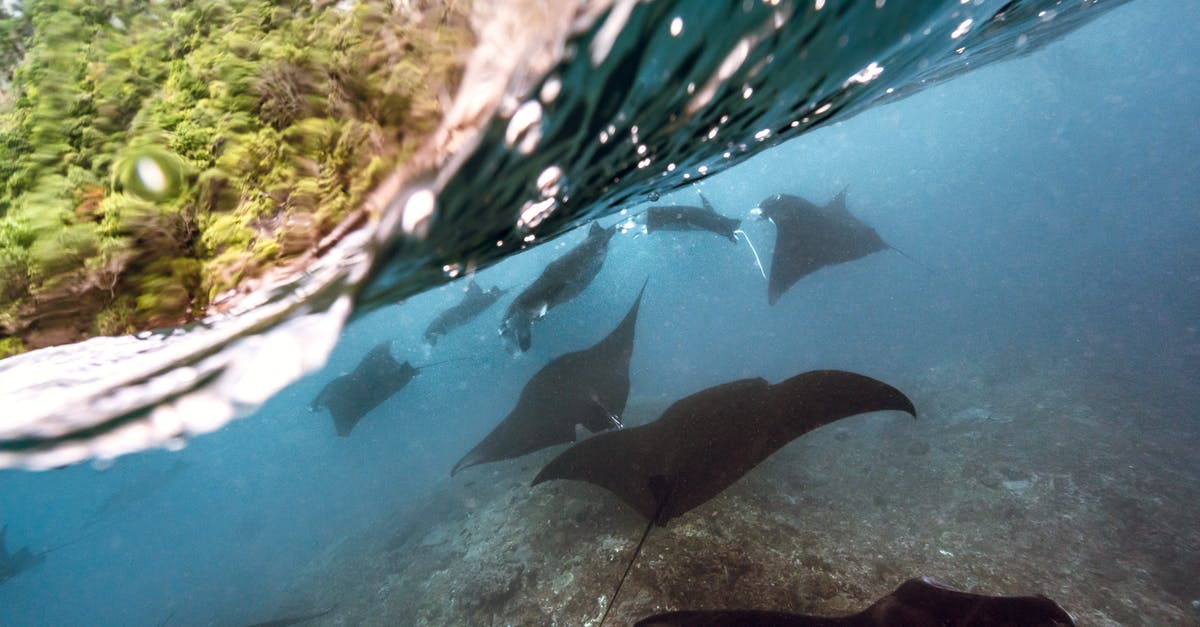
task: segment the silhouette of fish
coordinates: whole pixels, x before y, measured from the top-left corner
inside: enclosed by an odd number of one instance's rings
[[[912,402],[901,392],[888,384],[859,374],[834,370],[805,372],[773,386],[760,378],[739,380],[702,390],[672,404],[657,421],[638,427],[599,434],[572,446],[546,465],[533,480],[532,485],[555,479],[583,480],[605,488],[648,519],[648,523],[612,598],[612,605],[651,528],[687,512],[711,499],[784,445],[807,432],[840,419],[866,412],[896,410],[916,415]]]
[[[641,619],[634,627],[921,627],[942,626],[965,627],[1074,627],[1074,620],[1061,606],[1045,596],[991,596],[960,591],[928,578],[916,578],[907,581],[860,613],[841,617],[819,617],[781,612],[750,610],[683,611],[661,613]]]
[[[424,332],[423,337],[430,345],[435,345],[439,337],[469,322],[482,313],[506,292],[497,286],[484,291],[474,280],[470,280],[462,301],[439,314],[429,325]]]
[[[761,201],[758,208],[764,218],[770,219],[777,227],[777,236],[772,258],[768,288],[768,302],[772,305],[800,279],[824,267],[856,260],[872,253],[891,248],[875,230],[852,215],[846,207],[845,198],[847,190],[843,190],[829,203],[821,208],[800,197],[784,194],[775,194]]]
[[[593,221],[586,239],[561,257],[551,262],[533,283],[520,293],[510,305],[501,323],[500,332],[510,352],[515,353],[527,351],[531,345],[531,328],[533,322],[544,317],[549,310],[578,296],[591,282],[600,270],[606,257],[608,243],[616,232],[616,227],[604,228]]]
[[[316,412],[320,407],[328,408],[339,436],[346,437],[365,415],[405,387],[423,369],[456,360],[447,360],[415,367],[409,361],[399,362],[391,355],[391,340],[376,345],[351,372],[338,377],[328,383],[310,405],[309,412]]]
[[[704,195],[700,194],[704,207],[686,206],[650,206],[645,213],[645,221],[647,234],[657,231],[707,231],[724,237],[735,243],[738,242],[736,233],[742,221],[718,214]]]
[[[645,283],[636,300],[620,324],[603,339],[591,347],[557,357],[537,372],[525,386],[514,409],[476,446],[454,465],[451,476],[463,469],[478,464],[518,457],[556,444],[575,441],[575,424],[581,424],[593,433],[613,428],[621,428],[620,416],[624,411],[630,387],[629,366],[632,354],[637,315],[645,288]]]

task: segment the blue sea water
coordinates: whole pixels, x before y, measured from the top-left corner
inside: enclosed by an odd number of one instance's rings
[[[0,625],[237,625],[275,618],[297,579],[319,569],[330,550],[418,500],[447,488],[449,468],[513,406],[523,384],[549,359],[599,340],[620,320],[648,276],[631,369],[631,401],[668,401],[735,378],[762,376],[773,382],[813,368],[843,368],[903,385],[933,370],[960,368],[968,377],[982,364],[1004,363],[1017,370],[1068,359],[1082,370],[1115,372],[1132,386],[1152,383],[1154,394],[1177,398],[1178,415],[1161,417],[1194,440],[1200,427],[1186,403],[1200,396],[1200,123],[1195,113],[1200,97],[1199,5],[1185,0],[1131,2],[1030,56],[995,64],[790,140],[717,175],[664,196],[660,201],[696,205],[701,190],[723,214],[742,218],[770,193],[794,193],[822,204],[848,185],[848,208],[911,259],[890,250],[821,270],[797,284],[772,308],[749,249],[705,234],[617,235],[595,283],[535,325],[532,350],[513,358],[495,333],[507,302],[549,262],[584,236],[579,230],[477,272],[476,281],[513,290],[495,306],[430,349],[419,341],[429,319],[461,298],[463,282],[453,282],[363,314],[347,326],[326,368],[290,386],[252,414],[173,452],[159,450],[47,472],[1,471],[0,513],[10,551],[25,545],[37,550],[77,541],[46,556],[45,562],[0,584]],[[383,340],[394,340],[396,357],[418,364],[456,357],[466,361],[423,371],[407,388],[367,415],[349,438],[337,438],[327,414],[308,412],[309,403],[332,377],[352,369],[366,352]],[[1193,582],[1187,599],[1175,594],[1158,599],[1194,625],[1200,590]],[[746,221],[744,228],[767,262],[775,234],[770,223]],[[1135,612],[1112,623],[1159,624]],[[1200,468],[1200,450],[1176,467]],[[1178,555],[1182,563],[1198,563],[1200,555]]]

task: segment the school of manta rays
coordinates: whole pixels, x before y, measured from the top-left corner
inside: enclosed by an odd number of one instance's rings
[[[646,279],[623,319],[597,344],[553,358],[525,384],[513,409],[449,470],[453,476],[473,466],[518,457],[555,445],[573,443],[538,472],[530,485],[565,479],[597,484],[643,516],[647,525],[599,621],[603,625],[651,529],[706,503],[786,444],[812,430],[849,416],[878,411],[901,411],[916,417],[916,409],[906,395],[891,385],[860,374],[835,370],[811,370],[773,384],[761,378],[735,380],[696,392],[671,404],[655,422],[626,429],[622,421],[630,388],[630,367],[639,308],[650,281]],[[1073,617],[1045,596],[1012,597],[990,596],[959,591],[928,578],[916,576],[856,615],[832,618],[752,610],[670,612],[644,618],[637,625],[766,625],[888,627],[931,625],[1028,627],[1074,625]],[[640,225],[641,232],[678,231],[708,232],[739,243],[741,220],[722,215],[701,195],[702,206],[658,205],[609,228],[592,223],[584,240],[551,263],[509,303],[498,331],[510,353],[526,352],[532,345],[534,323],[584,291],[602,268],[610,241],[616,232]],[[764,198],[750,214],[775,224],[776,238],[768,276],[753,248],[755,260],[767,281],[767,303],[772,307],[802,278],[824,267],[849,262],[889,248],[903,255],[848,211],[845,189],[823,207],[789,193]],[[338,436],[347,437],[366,414],[408,385],[422,369],[445,361],[416,366],[395,360],[388,340],[372,348],[353,371],[331,380],[312,402],[311,411],[329,410]],[[496,286],[484,291],[472,278],[461,302],[436,316],[422,336],[431,347],[441,337],[474,320],[507,293]],[[577,425],[594,434],[576,442]]]
[[[603,626],[651,530],[709,501],[785,445],[808,432],[841,419],[869,412],[898,411],[916,417],[917,411],[906,394],[884,382],[848,371],[814,369],[773,384],[761,378],[735,380],[705,389],[673,402],[654,422],[626,429],[622,419],[630,391],[630,367],[639,308],[650,281],[646,278],[624,317],[597,344],[554,357],[525,384],[514,407],[449,470],[452,477],[477,465],[520,457],[555,445],[572,444],[538,471],[529,487],[551,480],[583,481],[600,486],[645,518],[646,526],[599,619]],[[849,262],[888,249],[904,255],[848,211],[845,189],[823,207],[788,193],[764,198],[750,214],[775,224],[776,237],[768,275],[736,219],[723,216],[701,195],[702,206],[658,205],[608,228],[592,223],[584,240],[552,262],[510,302],[498,331],[510,353],[530,350],[534,323],[584,291],[603,267],[610,240],[619,230],[708,232],[737,243],[745,238],[767,283],[767,305],[774,306],[798,281],[824,267]],[[1073,617],[1046,596],[992,596],[961,591],[917,574],[857,614],[839,617],[821,617],[751,609],[666,612],[643,618],[636,625],[692,626],[909,627],[940,625],[960,627],[1073,627]],[[423,368],[461,360],[451,359],[417,366],[394,358],[390,339],[372,348],[353,371],[331,380],[309,406],[313,413],[328,411],[338,436],[348,437],[364,416],[406,387]],[[477,318],[508,292],[497,287],[484,290],[471,278],[461,302],[434,317],[422,336],[429,345]],[[37,552],[25,547],[10,552],[0,527],[0,584],[42,563],[49,554],[82,539]],[[253,627],[295,625],[333,612],[332,608],[260,623]],[[137,499],[161,485],[160,480],[128,497]],[[577,442],[577,426],[593,434]],[[97,521],[109,507],[106,503],[97,514]]]

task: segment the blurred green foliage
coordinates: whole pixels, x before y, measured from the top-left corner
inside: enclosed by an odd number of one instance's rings
[[[420,3],[420,14],[389,0],[342,2],[307,0],[28,0],[0,13],[0,319],[0,355],[34,345],[184,322],[201,313],[212,298],[243,280],[307,251],[362,201],[370,189],[432,131],[440,119],[439,96],[454,90],[464,49],[471,44],[464,8],[454,1]]]

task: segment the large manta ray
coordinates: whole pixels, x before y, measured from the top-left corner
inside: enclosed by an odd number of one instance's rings
[[[716,212],[705,196],[700,194],[704,207],[669,205],[671,206],[650,206],[645,213],[646,233],[658,231],[706,231],[719,235],[737,244],[737,232],[742,221],[732,218],[726,217]]]
[[[616,227],[604,228],[593,221],[586,239],[561,257],[551,262],[533,283],[518,295],[510,305],[501,323],[500,332],[510,351],[515,353],[527,351],[531,345],[531,328],[533,322],[543,317],[549,310],[578,296],[591,282],[600,270],[606,257],[608,243],[616,231]]]
[[[891,247],[871,227],[854,217],[848,210],[845,202],[846,188],[822,208],[800,197],[784,194],[775,194],[761,201],[758,208],[764,218],[770,219],[777,227],[777,237],[772,258],[768,288],[768,302],[772,305],[800,279],[823,267],[848,262]]]
[[[761,378],[738,380],[703,390],[672,404],[657,421],[642,426],[597,435],[576,444],[548,463],[537,475],[531,485],[554,479],[570,479],[588,482],[607,489],[646,518],[648,524],[605,612],[606,617],[651,528],[685,513],[711,499],[781,447],[813,429],[856,414],[893,409],[916,415],[913,404],[901,391],[885,383],[856,373],[833,370],[804,372],[773,386]]]
[[[461,302],[439,314],[429,325],[423,334],[423,338],[431,345],[435,345],[439,337],[469,322],[479,315],[488,308],[506,292],[498,287],[493,287],[485,291],[473,280],[470,280],[463,298]]]
[[[478,464],[517,457],[557,444],[575,441],[575,424],[581,424],[593,433],[616,427],[621,428],[620,416],[624,411],[630,388],[629,367],[632,354],[637,315],[645,288],[644,283],[637,299],[619,325],[601,341],[589,348],[557,357],[537,372],[522,390],[516,406],[483,440],[454,465],[451,476],[463,469]]]
[[[406,386],[420,370],[437,364],[415,367],[408,362],[399,362],[391,355],[391,340],[376,345],[362,360],[352,372],[340,376],[329,382],[311,404],[309,409],[312,413],[323,407],[328,408],[339,436],[346,437],[366,414]]]
[[[991,596],[960,591],[928,578],[920,578],[907,581],[860,613],[841,617],[819,617],[781,612],[750,610],[682,611],[657,614],[638,621],[634,627],[926,627],[935,626],[958,627],[1071,627],[1075,625],[1073,618],[1055,602],[1045,596]]]

